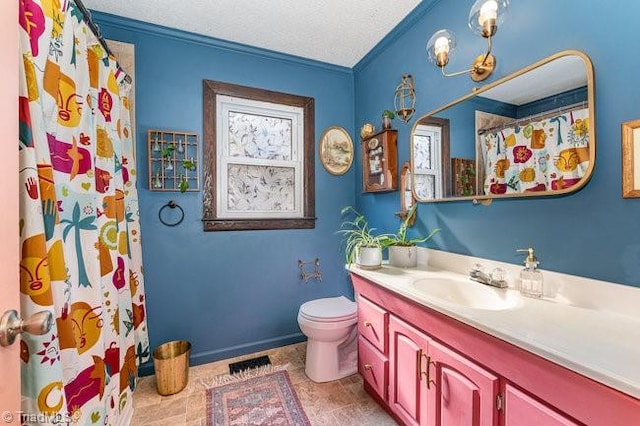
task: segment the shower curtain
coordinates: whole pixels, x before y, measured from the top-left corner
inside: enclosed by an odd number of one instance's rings
[[[134,151],[127,94],[130,87],[114,59],[108,56],[84,21],[82,13],[72,0],[21,0],[19,9],[21,70],[19,106],[20,216],[20,284],[22,317],[26,318],[37,311],[50,310],[56,321],[50,332],[42,336],[24,335],[21,343],[23,424],[89,424],[128,425],[133,411],[132,394],[139,364],[149,359]]]
[[[589,164],[589,108],[583,108],[556,115],[521,126],[517,125],[493,132],[486,133],[479,136],[482,149],[485,169],[484,194],[499,194],[559,190],[566,189],[578,183],[587,171]]]

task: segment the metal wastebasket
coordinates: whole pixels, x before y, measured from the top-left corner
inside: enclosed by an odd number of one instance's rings
[[[171,395],[179,392],[185,388],[188,382],[189,358],[191,346],[190,342],[182,340],[178,340],[165,343],[157,347],[153,352],[153,357],[155,373],[157,381],[157,390],[160,395]]]

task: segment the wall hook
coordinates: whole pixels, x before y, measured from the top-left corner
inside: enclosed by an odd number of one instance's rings
[[[315,258],[315,261],[309,261],[305,262],[301,260],[298,260],[298,264],[300,271],[300,275],[301,279],[307,282],[311,279],[316,279],[314,280],[322,281],[322,277],[319,268],[320,265],[319,258]],[[309,272],[305,271],[305,265],[313,265],[313,269]]]

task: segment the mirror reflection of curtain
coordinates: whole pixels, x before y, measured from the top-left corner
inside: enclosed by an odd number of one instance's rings
[[[589,112],[586,107],[542,119],[487,133],[480,136],[485,171],[484,194],[498,194],[562,190],[577,184],[585,174],[589,165]]]
[[[137,374],[137,364],[150,358],[148,341],[136,178],[128,95],[130,87],[114,59],[108,56],[84,21],[84,16],[73,1],[55,2],[23,0],[19,10],[20,34],[19,160],[20,210],[20,284],[22,316],[27,318],[35,312],[47,310],[53,313],[55,322],[50,331],[42,336],[24,335],[21,341],[22,397],[23,424],[129,424],[133,411],[133,391]]]

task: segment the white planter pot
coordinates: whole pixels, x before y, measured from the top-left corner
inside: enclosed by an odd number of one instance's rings
[[[388,246],[389,258],[389,264],[393,266],[405,268],[413,267],[417,266],[417,246]]]
[[[364,269],[377,269],[381,267],[382,261],[382,252],[381,248],[377,247],[358,247],[356,250],[356,264],[360,267]]]

